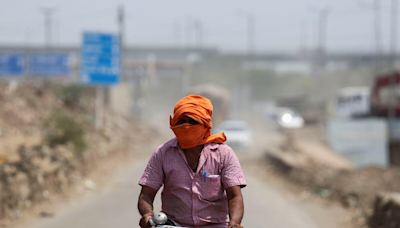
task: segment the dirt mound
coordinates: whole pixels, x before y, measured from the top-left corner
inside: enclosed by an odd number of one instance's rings
[[[268,161],[281,171],[283,175],[307,189],[311,194],[340,202],[343,206],[354,210],[356,226],[365,226],[369,217],[372,215],[374,203],[378,194],[382,192],[400,192],[400,168],[391,168],[369,167],[358,169],[349,167],[336,156],[331,155],[325,156],[326,151],[317,149],[323,147],[323,145],[314,145],[318,142],[294,142],[290,138],[283,142],[280,148],[269,148],[267,152]],[[316,152],[319,156],[314,156]]]
[[[313,165],[314,166],[307,169],[296,170],[296,172],[290,173],[290,177],[309,188],[314,189],[315,192],[325,191],[326,197],[334,198],[341,201],[344,206],[359,207],[366,211],[370,211],[372,205],[378,192],[400,192],[400,168],[390,168],[386,169],[375,167],[369,167],[361,169],[349,170],[333,170],[323,166]]]
[[[84,88],[82,95],[79,99],[79,105],[67,106],[59,92],[63,87],[59,85],[21,86],[0,82],[0,100],[1,104],[0,111],[0,218],[4,221],[9,221],[18,218],[21,211],[27,210],[36,204],[58,194],[64,193],[77,184],[86,188],[94,188],[96,184],[84,179],[100,161],[104,161],[111,157],[122,156],[129,154],[139,154],[146,151],[141,150],[141,146],[151,143],[159,133],[138,119],[130,118],[117,114],[106,109],[104,113],[103,127],[99,130],[94,130],[94,100],[93,91],[89,88]],[[53,113],[62,113],[70,116],[78,121],[83,120],[82,127],[85,131],[84,138],[88,148],[78,153],[75,147],[69,143],[52,147],[46,145],[44,123]]]
[[[19,85],[11,83],[0,82],[0,103],[2,104],[0,110],[0,131],[2,134],[13,133],[29,133],[39,131],[43,120],[48,117],[50,113],[57,109],[63,111],[69,111],[63,104],[63,100],[59,93],[63,85],[51,84],[46,84],[39,86]],[[76,109],[72,111],[76,112],[94,113],[94,98],[92,90],[90,88],[86,88],[80,100],[80,110]]]

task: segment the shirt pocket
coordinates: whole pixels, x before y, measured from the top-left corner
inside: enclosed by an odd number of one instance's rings
[[[206,179],[207,180],[203,183],[202,184],[202,190],[201,195],[204,200],[211,201],[215,201],[222,197],[223,193],[221,180],[221,176],[219,175],[212,175],[212,177],[207,176]]]

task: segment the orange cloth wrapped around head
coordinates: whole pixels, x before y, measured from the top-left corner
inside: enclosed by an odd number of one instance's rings
[[[222,143],[226,141],[226,137],[224,133],[220,133],[213,135],[211,135],[212,122],[211,119],[213,111],[213,107],[211,101],[204,97],[197,95],[190,95],[185,97],[178,101],[174,108],[174,115],[173,119],[170,115],[170,127],[173,131],[176,136],[179,143],[182,149],[186,149],[205,144],[213,142],[216,143]],[[185,116],[190,117],[200,124],[192,125],[187,123],[176,125],[179,120]]]

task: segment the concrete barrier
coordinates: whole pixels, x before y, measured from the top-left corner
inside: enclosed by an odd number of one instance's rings
[[[358,167],[363,167],[373,165],[384,167],[387,167],[389,163],[388,146],[388,128],[387,123],[384,119],[370,118],[364,119],[337,119],[329,121],[327,130],[328,132],[328,140],[330,145],[334,150],[348,159]]]

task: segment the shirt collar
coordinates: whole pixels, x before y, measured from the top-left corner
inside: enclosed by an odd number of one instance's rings
[[[209,143],[204,145],[204,149],[209,150],[215,150],[219,148],[220,144],[216,143]],[[177,138],[175,138],[171,145],[173,147],[179,147],[178,141]]]
[[[211,143],[207,144],[204,146],[211,150],[215,150],[219,148],[220,144],[216,143]]]
[[[177,138],[174,138],[171,144],[172,147],[179,147],[179,146]]]

